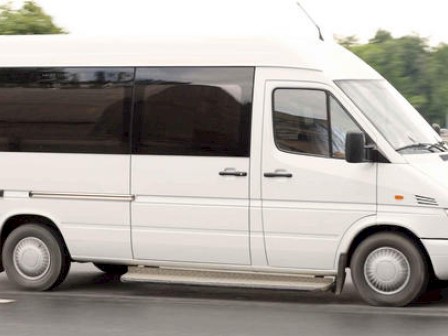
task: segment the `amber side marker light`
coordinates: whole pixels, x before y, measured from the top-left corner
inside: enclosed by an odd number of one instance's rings
[[[404,200],[404,196],[402,195],[395,195],[395,200],[400,201]]]

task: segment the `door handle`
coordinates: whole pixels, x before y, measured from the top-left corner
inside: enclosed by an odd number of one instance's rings
[[[287,178],[292,178],[293,176],[293,174],[285,172],[275,172],[273,173],[264,173],[264,177],[271,178],[276,178],[280,177]]]
[[[247,172],[233,171],[222,171],[218,173],[220,174],[218,175],[223,176],[232,176],[243,177],[247,176]]]

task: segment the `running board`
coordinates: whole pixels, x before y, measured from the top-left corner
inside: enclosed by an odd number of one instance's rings
[[[127,273],[121,276],[121,281],[126,282],[144,282],[209,286],[256,288],[307,291],[326,291],[332,289],[335,281],[335,277],[318,277],[310,275],[287,274],[271,273],[222,271],[207,270],[175,269],[147,267],[130,266]]]

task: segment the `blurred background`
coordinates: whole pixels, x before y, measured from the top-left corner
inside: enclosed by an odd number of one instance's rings
[[[131,36],[152,35],[158,36],[208,34],[228,36],[245,35],[280,36],[290,38],[306,35],[316,37],[316,29],[294,0],[142,0],[64,0],[6,1],[0,0],[0,35],[31,34],[54,34]],[[333,39],[359,56],[372,66],[396,87],[430,123],[438,123],[443,128],[448,126],[448,38],[448,27],[443,2],[438,0],[415,1],[395,0],[360,1],[356,0],[300,0],[301,4],[320,26],[326,39]]]

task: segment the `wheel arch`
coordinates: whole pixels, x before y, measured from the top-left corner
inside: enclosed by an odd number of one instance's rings
[[[17,228],[21,226],[29,223],[33,223],[41,225],[48,228],[54,232],[62,243],[65,251],[71,260],[71,255],[61,231],[55,221],[51,218],[47,216],[38,214],[28,213],[26,214],[16,214],[7,216],[5,220],[3,221],[0,232],[0,271],[3,271],[3,264],[1,255],[2,255],[3,246],[8,236]]]
[[[420,250],[427,263],[428,269],[430,272],[430,277],[434,277],[434,271],[431,259],[427,250],[422,242],[415,232],[408,228],[404,226],[395,224],[374,224],[376,225],[367,226],[361,229],[350,239],[349,244],[346,244],[345,249],[338,254],[338,260],[341,254],[346,254],[345,263],[344,267],[349,267],[353,254],[357,247],[367,238],[375,234],[385,232],[395,233],[400,234],[404,236],[414,243],[416,247]]]

